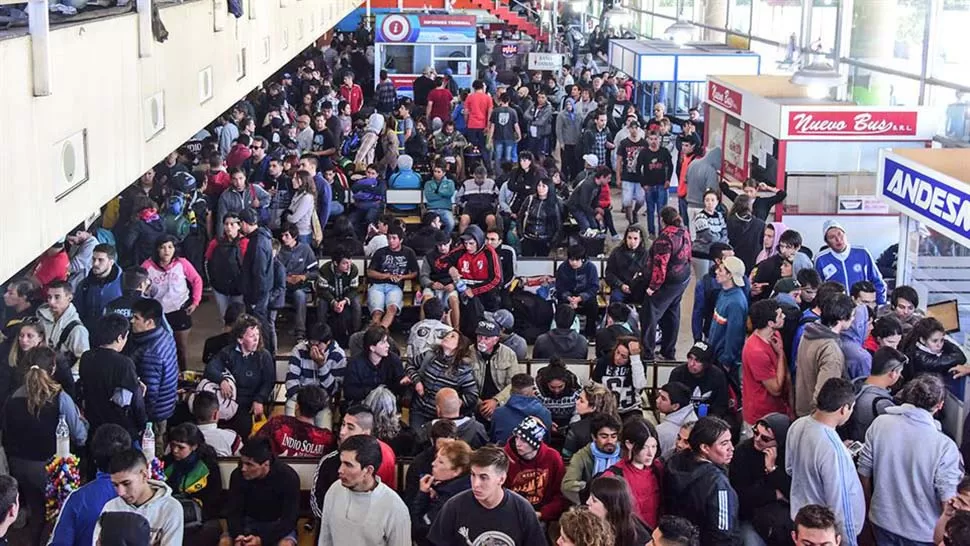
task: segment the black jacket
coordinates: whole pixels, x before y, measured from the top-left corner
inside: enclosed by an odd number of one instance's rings
[[[242,293],[247,304],[256,305],[267,298],[274,284],[272,246],[272,237],[269,231],[264,227],[260,227],[248,235],[249,241],[246,253],[243,259]]]
[[[582,211],[589,215],[594,214],[595,209],[598,205],[600,190],[600,186],[595,182],[595,178],[590,177],[583,181],[570,196],[566,203],[567,209],[571,211]]]
[[[125,255],[131,257],[133,264],[138,265],[150,258],[154,255],[155,245],[158,238],[165,234],[164,222],[160,219],[151,222],[147,222],[142,220],[137,220],[129,226],[124,242]]]
[[[85,352],[81,357],[79,367],[80,378],[77,384],[78,397],[87,419],[92,433],[101,425],[111,423],[121,426],[134,437],[140,435],[144,430],[147,419],[145,411],[144,401],[134,363],[129,357],[110,349],[97,347]],[[126,407],[118,406],[112,399],[117,389],[125,389],[131,393],[131,403]]]
[[[622,243],[611,252],[606,264],[605,279],[612,290],[619,290],[623,284],[633,287],[635,277],[642,272],[647,260],[647,252],[641,237],[640,247],[630,250],[625,243]]]
[[[260,349],[244,357],[237,343],[224,349],[206,365],[204,375],[206,379],[218,384],[224,379],[227,373],[233,376],[236,387],[236,400],[239,406],[239,411],[248,411],[254,401],[266,404],[270,399],[270,395],[275,384],[276,374],[273,358],[268,351]]]
[[[957,345],[945,339],[942,352],[939,356],[926,351],[914,344],[904,352],[909,360],[903,371],[904,380],[908,381],[921,373],[933,373],[949,377],[948,370],[953,367],[967,363],[967,358]]]
[[[513,212],[517,212],[521,207],[525,199],[529,196],[535,194],[535,190],[539,177],[536,167],[533,164],[528,171],[524,171],[521,167],[517,166],[512,170],[508,183],[508,188],[514,195],[510,207]]]
[[[763,220],[767,220],[770,210],[774,205],[783,201],[787,196],[786,190],[781,190],[769,197],[757,197],[752,204],[752,211],[754,216]],[[738,197],[738,192],[734,191],[727,183],[722,181],[720,187],[722,194],[733,202]]]
[[[544,201],[536,195],[530,195],[523,203],[518,213],[519,231],[522,237],[534,240],[550,241],[560,229],[562,218],[558,200],[551,193]]]
[[[723,371],[716,366],[708,365],[703,375],[699,377],[693,375],[689,372],[686,363],[678,366],[671,371],[669,381],[682,383],[692,390],[692,402],[696,409],[701,405],[708,405],[708,414],[720,417],[726,417],[728,412],[729,396],[727,379]]]
[[[700,546],[740,546],[742,542],[740,534],[738,512],[739,507],[737,494],[729,482],[728,476],[723,468],[710,462],[697,459],[691,450],[675,454],[670,460],[664,474],[664,504],[669,514],[684,517],[699,527],[700,537]]]
[[[240,246],[240,239],[228,240],[225,236],[215,243],[211,256],[206,263],[206,271],[212,288],[219,293],[230,296],[236,296],[241,295],[241,284],[244,258]]]
[[[745,521],[750,521],[762,538],[771,546],[790,546],[790,532],[792,525],[790,518],[788,501],[790,497],[791,477],[785,472],[785,440],[791,421],[787,416],[777,413],[766,415],[762,420],[774,433],[778,441],[777,446],[776,469],[770,473],[764,472],[764,454],[755,449],[753,439],[744,440],[736,448],[730,466],[730,481],[738,496],[739,502],[739,517]],[[781,492],[784,499],[779,501],[776,492]]]
[[[729,242],[734,249],[736,256],[744,262],[746,273],[751,271],[756,264],[756,259],[763,247],[763,236],[766,223],[756,216],[743,218],[733,214],[726,219]]]

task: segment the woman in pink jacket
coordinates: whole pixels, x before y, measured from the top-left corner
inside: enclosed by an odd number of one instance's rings
[[[174,333],[180,370],[185,370],[188,339],[192,326],[191,316],[200,304],[203,286],[202,278],[189,261],[177,255],[177,241],[173,236],[165,235],[157,240],[153,257],[144,261],[141,266],[147,270],[151,284],[149,294],[161,303],[166,319],[171,326]]]

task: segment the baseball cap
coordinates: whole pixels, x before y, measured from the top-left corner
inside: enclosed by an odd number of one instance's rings
[[[907,357],[899,351],[890,347],[881,347],[875,351],[872,357],[871,375],[875,376],[887,374],[894,370],[903,368],[908,361]]]
[[[830,229],[839,229],[845,232],[845,229],[837,220],[831,219],[824,222],[823,227],[823,240]]]
[[[514,318],[511,312],[506,309],[499,309],[492,314],[492,320],[504,330],[511,330],[514,326]]]
[[[709,363],[711,355],[709,345],[703,341],[696,341],[687,354],[689,356],[694,356],[695,358],[703,363]]]
[[[594,168],[598,167],[599,163],[598,162],[598,157],[594,154],[588,154],[583,156],[583,161],[591,167]]]
[[[731,275],[735,285],[740,287],[744,285],[745,266],[742,260],[735,256],[730,256],[722,260],[722,264]]]
[[[521,439],[535,449],[541,448],[543,438],[546,436],[546,430],[543,424],[536,418],[530,416],[525,418],[522,422],[513,429],[512,435]]]
[[[250,208],[248,208],[239,213],[240,221],[251,225],[258,225],[258,217],[257,212]]]
[[[801,286],[795,278],[789,277],[780,279],[776,282],[773,289],[773,293],[778,294],[785,293],[785,294],[793,292],[800,288]]]
[[[501,331],[499,327],[495,322],[487,320],[482,320],[478,322],[475,332],[475,334],[490,337],[497,337],[500,335]]]
[[[286,80],[288,79],[292,79],[292,75],[289,73],[285,73],[282,75],[282,79]]]

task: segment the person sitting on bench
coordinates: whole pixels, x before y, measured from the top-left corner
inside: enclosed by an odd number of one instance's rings
[[[297,473],[288,465],[275,459],[269,439],[257,437],[246,442],[241,451],[240,466],[232,472],[226,509],[227,529],[219,541],[219,546],[230,546],[260,544],[267,546],[297,546],[296,528],[299,514],[300,482]]]

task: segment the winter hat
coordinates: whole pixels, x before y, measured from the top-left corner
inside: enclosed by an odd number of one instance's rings
[[[546,435],[546,430],[543,424],[536,418],[530,416],[525,418],[522,422],[513,429],[512,435],[521,439],[535,449],[540,449],[543,439]]]
[[[706,364],[710,363],[711,352],[708,344],[703,341],[696,341],[687,354],[689,356],[693,356],[702,363]]]
[[[599,164],[598,161],[598,157],[594,154],[588,154],[583,156],[583,161],[591,168],[597,168]]]
[[[845,229],[837,220],[831,219],[824,222],[823,227],[823,241],[827,234],[830,229],[839,229],[845,232]]]
[[[251,225],[258,225],[258,216],[255,210],[251,208],[247,208],[239,213],[239,217],[241,222]]]
[[[669,382],[660,388],[669,395],[668,396],[673,404],[677,404],[682,408],[691,402],[691,389],[685,384],[678,382]]]
[[[775,283],[773,291],[774,294],[780,294],[784,293],[787,294],[796,291],[800,286],[797,280],[791,277],[787,277],[779,280]]]
[[[492,320],[505,331],[511,330],[514,326],[514,318],[511,312],[506,309],[499,309],[492,314]]]
[[[397,165],[400,170],[411,170],[413,167],[413,158],[409,155],[403,154],[398,157]]]

